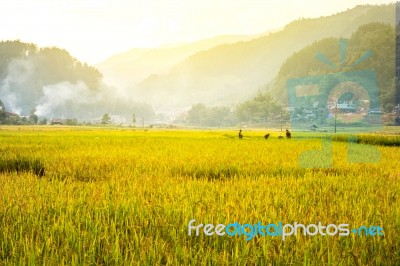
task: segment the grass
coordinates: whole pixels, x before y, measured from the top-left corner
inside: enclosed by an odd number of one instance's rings
[[[274,132],[268,140],[263,139],[264,132],[246,130],[244,140],[237,140],[235,131],[144,130],[36,127],[34,131],[28,127],[3,127],[0,131],[0,166],[7,170],[0,171],[0,264],[97,265],[145,264],[156,265],[238,264],[309,265],[400,265],[400,176],[399,172],[400,148],[395,146],[373,146],[380,152],[380,161],[370,163],[352,163],[347,160],[347,142],[333,141],[332,168],[299,168],[299,158],[304,151],[321,149],[321,139],[278,139]],[[292,236],[283,241],[278,237],[258,237],[247,242],[244,237],[188,236],[187,225],[192,218],[199,223],[275,223],[281,221],[285,223],[349,223],[351,227],[378,225],[384,227],[385,237],[360,236]],[[42,177],[34,171],[36,163],[46,171]],[[370,154],[368,148],[361,155]]]
[[[382,137],[381,135],[377,134],[371,134],[369,135],[360,135],[354,136],[348,137],[350,136],[342,135],[335,136],[334,135],[333,140],[337,141],[350,142],[361,144],[379,145],[384,146],[400,146],[400,137],[399,135],[395,136],[386,136]]]
[[[33,159],[17,157],[18,158],[10,159],[0,158],[0,172],[12,172],[14,171],[18,173],[23,172],[31,172],[36,175],[40,177],[44,176],[45,175],[45,171],[44,167],[40,161],[36,159]]]

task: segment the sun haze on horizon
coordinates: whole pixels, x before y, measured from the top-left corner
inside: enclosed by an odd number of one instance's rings
[[[220,35],[233,34],[252,35],[283,27],[289,22],[302,17],[317,17],[330,15],[353,7],[362,4],[385,4],[393,2],[388,0],[372,0],[368,1],[356,0],[338,0],[333,3],[327,0],[309,0],[305,1],[283,0],[264,1],[260,0],[236,0],[228,2],[224,0],[203,0],[199,1],[161,0],[136,1],[122,0],[40,0],[36,1],[22,0],[0,2],[0,22],[3,26],[0,35],[0,40],[18,40],[35,43],[41,46],[56,46],[67,50],[74,56],[91,64],[97,63],[115,54],[134,48],[152,48],[176,43],[191,42]]]

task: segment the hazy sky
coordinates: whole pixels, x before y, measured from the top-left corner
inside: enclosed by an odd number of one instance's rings
[[[281,28],[287,23],[300,17],[316,17],[333,14],[353,7],[358,4],[380,4],[394,2],[387,0],[307,0],[301,1],[287,0],[113,0],[0,0],[0,39],[4,40],[13,39],[19,39],[26,42],[33,42],[41,46],[56,46],[66,49],[74,56],[89,63],[96,63],[114,54],[137,47],[156,47],[173,43],[188,42],[223,34],[256,34],[272,29]]]

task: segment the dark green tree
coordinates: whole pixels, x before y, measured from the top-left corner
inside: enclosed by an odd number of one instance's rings
[[[266,93],[258,93],[254,98],[243,103],[237,106],[236,110],[238,117],[240,121],[245,121],[258,122],[267,120],[271,119],[280,114],[281,107],[270,94]]]
[[[110,124],[111,120],[111,119],[110,115],[106,113],[107,114],[104,114],[101,120],[101,124]]]
[[[208,111],[207,107],[203,104],[196,104],[192,106],[192,107],[188,112],[187,120],[189,124],[200,125],[206,125],[207,115],[208,117]]]
[[[64,121],[65,125],[75,126],[79,124],[78,123],[77,119],[73,119],[69,118],[70,119],[67,119]]]
[[[2,101],[1,100],[0,98],[0,124],[5,124],[7,117],[6,110],[4,105]]]
[[[39,121],[39,125],[47,125],[47,121],[48,122],[46,118],[44,118]]]
[[[221,106],[208,107],[203,104],[194,104],[188,112],[186,119],[187,123],[192,125],[205,126],[217,127],[224,126],[230,126],[232,125],[237,121],[233,112],[229,107]]]
[[[29,122],[30,124],[34,124],[34,125],[38,123],[39,119],[37,115],[35,114],[31,114],[29,117]]]

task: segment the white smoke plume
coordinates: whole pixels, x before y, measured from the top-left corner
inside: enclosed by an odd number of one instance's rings
[[[26,83],[32,75],[33,71],[33,66],[31,62],[23,58],[12,60],[7,66],[7,74],[6,78],[1,81],[0,86],[0,98],[6,106],[6,110],[21,115],[22,109],[19,104],[19,96],[20,88],[26,87]]]
[[[63,81],[45,85],[46,79],[41,77],[42,73],[37,71],[37,62],[32,58],[21,57],[11,60],[7,65],[7,72],[3,74],[5,78],[0,79],[0,99],[4,104],[7,111],[15,113],[19,115],[29,115],[33,112],[41,118],[52,118],[56,117],[65,118],[76,118],[85,120],[88,119],[97,118],[105,113],[113,113],[131,116],[133,112],[137,114],[143,113],[143,116],[152,115],[152,110],[148,105],[136,102],[128,94],[124,94],[115,87],[108,86],[101,81],[97,89],[89,88],[84,81]]]
[[[9,86],[7,84],[2,86],[1,85],[0,91],[1,99],[3,103],[6,103],[6,110],[10,111],[19,115],[21,115],[22,111],[22,109],[18,107],[17,100],[17,95],[9,90]]]
[[[66,106],[68,109],[68,104],[72,105],[81,104],[86,104],[90,102],[93,96],[90,90],[89,90],[84,82],[80,81],[75,84],[67,81],[64,81],[59,83],[46,86],[43,87],[43,95],[40,99],[38,104],[35,109],[35,114],[40,117],[44,117],[49,116],[53,114],[55,109],[57,108]]]

